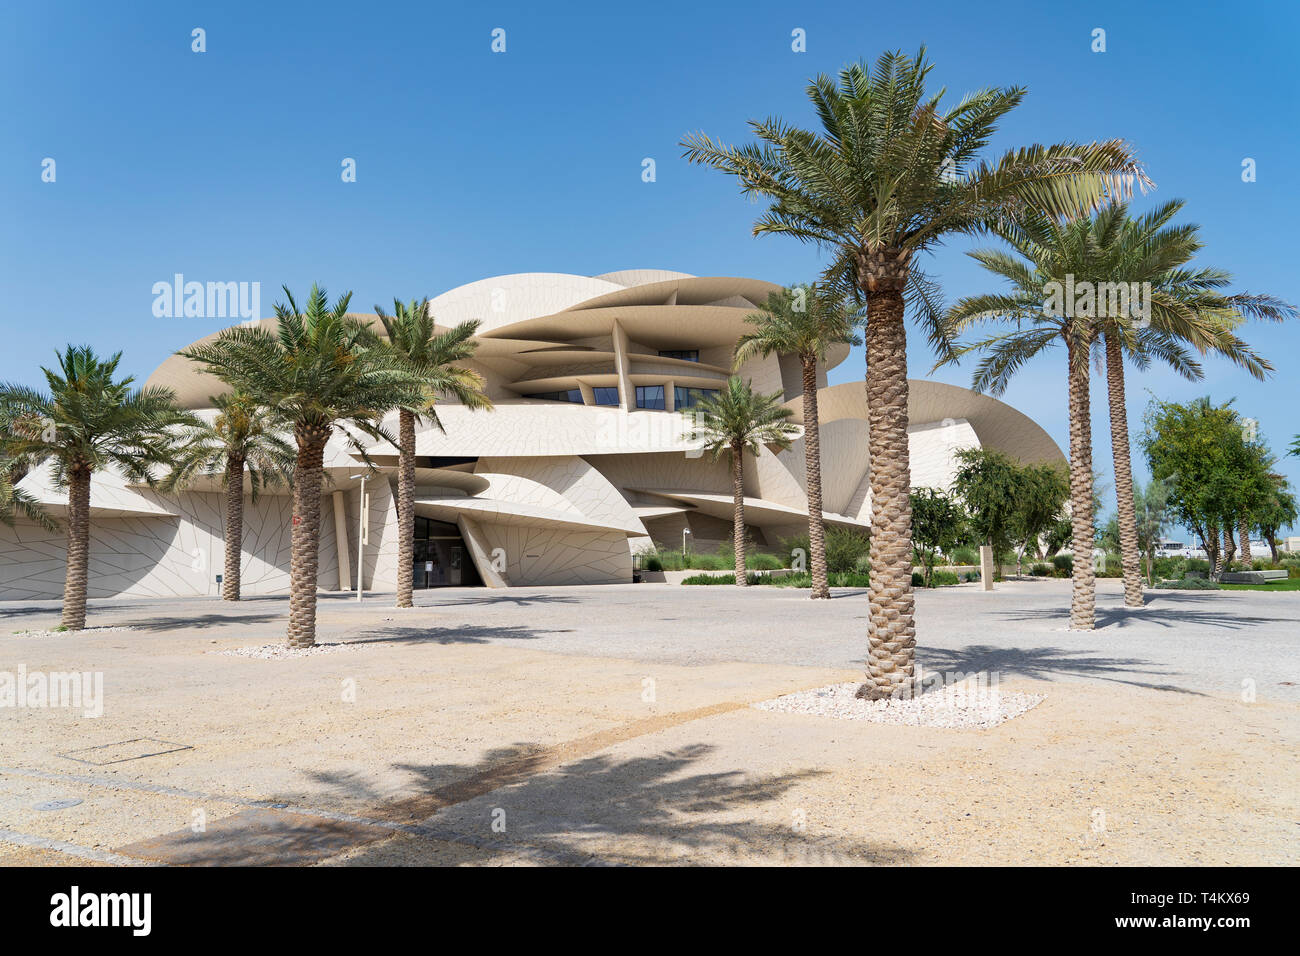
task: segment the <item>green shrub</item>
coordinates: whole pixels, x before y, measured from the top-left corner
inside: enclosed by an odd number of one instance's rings
[[[1052,564],[1058,577],[1071,577],[1073,574],[1073,556],[1069,554],[1058,554],[1052,557]]]
[[[1122,565],[1122,561],[1119,555],[1113,554],[1106,554],[1104,560],[1104,565],[1103,569],[1096,572],[1096,576],[1102,578],[1118,578],[1123,576]]]
[[[958,575],[953,572],[936,569],[933,574],[932,579],[932,587],[938,587],[953,586],[960,583]]]
[[[835,526],[827,526],[825,530],[826,560],[828,573],[851,572],[866,568],[865,561],[870,551],[870,537],[868,532],[855,528]],[[807,534],[799,534],[781,540],[781,547],[785,553],[793,555],[796,549],[801,549],[805,556],[809,555],[809,540]]]
[[[647,552],[642,555],[642,568],[646,571],[664,571],[663,563],[659,555],[653,552]]]
[[[718,585],[727,584],[734,585],[736,581],[734,572],[727,574],[699,574],[690,576],[684,579],[681,583],[685,585]]]
[[[1199,571],[1208,572],[1211,568],[1210,562],[1205,559],[1199,559],[1194,558],[1185,560],[1184,571]]]
[[[769,553],[760,552],[747,556],[746,564],[748,570],[754,571],[763,570],[774,570],[787,567],[789,563],[784,563],[780,557]]]
[[[951,557],[951,563],[955,565],[977,565],[979,562],[977,550],[967,547],[960,547],[953,550]]]
[[[1030,575],[1037,577],[1046,577],[1051,576],[1053,569],[1051,565],[1039,562],[1032,565],[1030,569]]]
[[[1207,579],[1195,578],[1186,578],[1181,580],[1168,580],[1157,582],[1153,587],[1159,589],[1194,590],[1221,590],[1219,583]]]

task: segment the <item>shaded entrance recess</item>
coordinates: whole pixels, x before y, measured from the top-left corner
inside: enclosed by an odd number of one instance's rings
[[[481,586],[482,582],[459,530],[455,525],[416,515],[414,533],[414,552],[413,587],[417,589],[450,586]]]

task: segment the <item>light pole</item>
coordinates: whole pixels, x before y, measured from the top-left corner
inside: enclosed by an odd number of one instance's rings
[[[684,528],[682,535],[682,549],[683,555],[685,555],[687,546],[686,537],[692,533],[689,528]]]
[[[362,577],[364,556],[366,504],[365,485],[368,476],[364,474],[350,476],[352,480],[361,480],[358,514],[358,546],[357,569],[357,601],[361,602],[363,597],[362,590]]]

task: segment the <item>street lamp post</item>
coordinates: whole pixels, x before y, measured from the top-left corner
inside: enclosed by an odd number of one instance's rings
[[[361,602],[363,598],[362,585],[363,581],[362,577],[364,557],[366,504],[365,485],[367,478],[366,474],[350,476],[352,480],[361,480],[358,513],[358,546],[357,569],[357,601]]]
[[[691,534],[690,528],[684,528],[682,535],[682,551],[684,555],[686,552],[687,543],[686,540],[687,536]]]

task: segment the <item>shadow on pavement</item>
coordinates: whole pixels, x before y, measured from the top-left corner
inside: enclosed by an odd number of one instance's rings
[[[918,655],[925,670],[932,671],[973,673],[978,672],[998,673],[1000,677],[1016,676],[1051,681],[1060,676],[1086,677],[1156,690],[1170,691],[1198,696],[1206,695],[1174,684],[1132,679],[1133,674],[1148,674],[1155,678],[1177,676],[1173,672],[1157,669],[1150,660],[1139,658],[1107,657],[1052,647],[1020,648],[997,647],[990,645],[969,645],[958,649],[927,647],[918,648]]]

